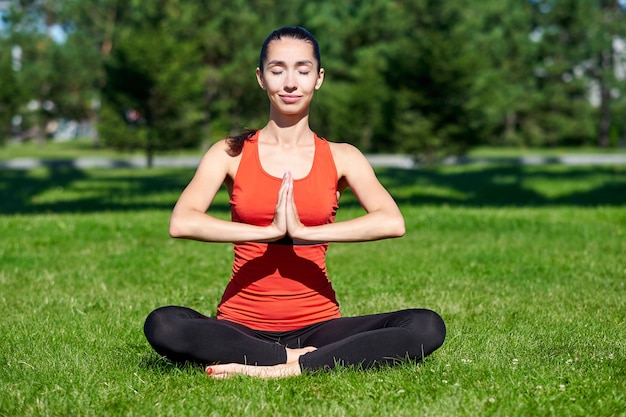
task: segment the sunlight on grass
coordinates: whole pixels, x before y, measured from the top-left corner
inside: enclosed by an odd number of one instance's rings
[[[224,381],[209,380],[198,366],[175,366],[153,353],[142,333],[143,320],[154,307],[170,304],[186,305],[212,315],[230,275],[232,245],[173,240],[166,233],[172,204],[194,171],[186,169],[0,172],[0,232],[3,238],[0,248],[0,306],[4,312],[0,327],[0,415],[23,416],[66,415],[104,416],[131,415],[327,415],[331,416],[621,415],[626,398],[621,386],[626,377],[626,264],[624,256],[626,225],[626,175],[621,168],[564,167],[444,167],[418,171],[380,170],[380,176],[400,204],[408,229],[404,238],[364,243],[329,245],[328,269],[345,315],[364,314],[409,307],[427,307],[442,313],[449,331],[444,346],[423,362],[364,372],[347,369],[307,374],[291,380],[263,381],[240,377]],[[341,203],[338,219],[350,218],[362,212],[349,193]],[[228,195],[222,190],[216,202],[217,216],[228,217]]]
[[[459,190],[451,186],[450,187],[438,186],[434,184],[428,184],[426,181],[414,184],[410,187],[405,187],[401,191],[394,194],[394,198],[420,198],[418,197],[437,199],[445,199],[460,203],[469,200],[473,195],[470,193]]]
[[[106,157],[116,159],[121,159],[133,157],[144,157],[145,153],[140,150],[132,151],[117,151],[113,149],[94,145],[93,140],[84,138],[80,138],[69,141],[49,141],[45,143],[30,142],[18,143],[10,142],[0,148],[0,160],[5,160],[13,158],[68,159],[86,157]],[[169,155],[173,156],[192,155],[200,156],[208,148],[208,144],[201,144],[197,149],[177,150],[164,152],[160,152],[159,155]]]

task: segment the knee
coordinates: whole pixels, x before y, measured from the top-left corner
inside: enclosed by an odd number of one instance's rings
[[[446,331],[447,331],[445,323],[441,316],[437,313],[427,309],[429,318],[431,335],[433,341],[436,348],[440,347],[444,342],[446,335]]]
[[[162,321],[166,316],[167,318],[167,313],[168,307],[161,307],[152,311],[147,317],[145,321],[144,328],[147,327],[151,327]]]
[[[157,344],[160,337],[168,327],[168,323],[171,315],[170,313],[171,307],[161,307],[151,312],[147,317],[144,324],[144,333],[148,341],[152,344]]]
[[[412,318],[411,321],[411,325],[414,331],[419,334],[422,341],[427,341],[431,351],[440,347],[444,342],[446,335],[446,326],[444,321],[438,313],[428,309],[413,309],[408,311]]]

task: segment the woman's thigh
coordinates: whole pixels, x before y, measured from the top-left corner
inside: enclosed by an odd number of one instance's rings
[[[343,340],[355,335],[382,329],[395,328],[403,328],[416,333],[430,333],[445,332],[445,326],[442,330],[443,322],[438,314],[426,309],[406,309],[392,312],[350,317],[344,317],[331,320],[312,326],[299,336],[303,345],[320,347]]]
[[[179,362],[187,361],[203,363],[226,363],[230,362],[269,365],[283,363],[286,358],[285,349],[279,345],[259,338],[254,330],[235,323],[206,316],[192,309],[176,306],[169,306],[157,309],[148,316],[144,328],[145,335],[149,342],[158,353],[172,360]]]

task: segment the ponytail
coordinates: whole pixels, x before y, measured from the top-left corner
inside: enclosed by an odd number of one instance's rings
[[[243,148],[245,141],[250,139],[256,134],[257,130],[255,129],[247,129],[242,133],[238,135],[231,136],[226,139],[226,142],[228,146],[228,154],[231,156],[236,156],[240,154]]]

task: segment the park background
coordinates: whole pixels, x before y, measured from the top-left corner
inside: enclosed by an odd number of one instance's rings
[[[554,0],[448,1],[256,1],[106,0],[0,1],[0,307],[0,416],[202,415],[463,416],[487,415],[626,416],[626,237],[626,166],[623,162],[626,126],[626,21],[623,1]],[[161,305],[178,303],[212,314],[230,273],[231,245],[169,240],[166,227],[172,206],[194,172],[193,167],[158,164],[162,161],[196,161],[210,144],[228,134],[264,125],[268,103],[254,76],[260,45],[270,31],[285,24],[306,26],[319,40],[327,79],[312,104],[311,127],[329,140],[353,142],[374,161],[376,156],[393,155],[412,162],[401,166],[375,166],[380,179],[397,201],[407,222],[407,236],[397,240],[330,246],[328,265],[345,316],[410,307],[429,307],[441,313],[449,327],[445,345],[422,363],[360,373],[350,369],[273,382],[238,378],[227,381],[209,380],[198,367],[173,366],[151,351],[140,329],[148,312]],[[352,194],[343,195],[338,220],[361,213]],[[222,189],[213,206],[215,216],[229,217],[228,195]]]
[[[324,89],[315,99],[311,116],[313,129],[328,139],[353,143],[366,153],[407,153],[430,163],[446,155],[459,155],[478,145],[518,147],[624,147],[626,127],[626,2],[619,0],[429,1],[425,0],[315,1],[232,0],[203,2],[130,0],[64,1],[2,1],[0,35],[0,142],[91,135],[96,146],[143,150],[149,156],[162,150],[203,146],[228,134],[264,125],[268,103],[254,76],[261,41],[274,29],[286,24],[303,25],[319,38],[326,75]]]

